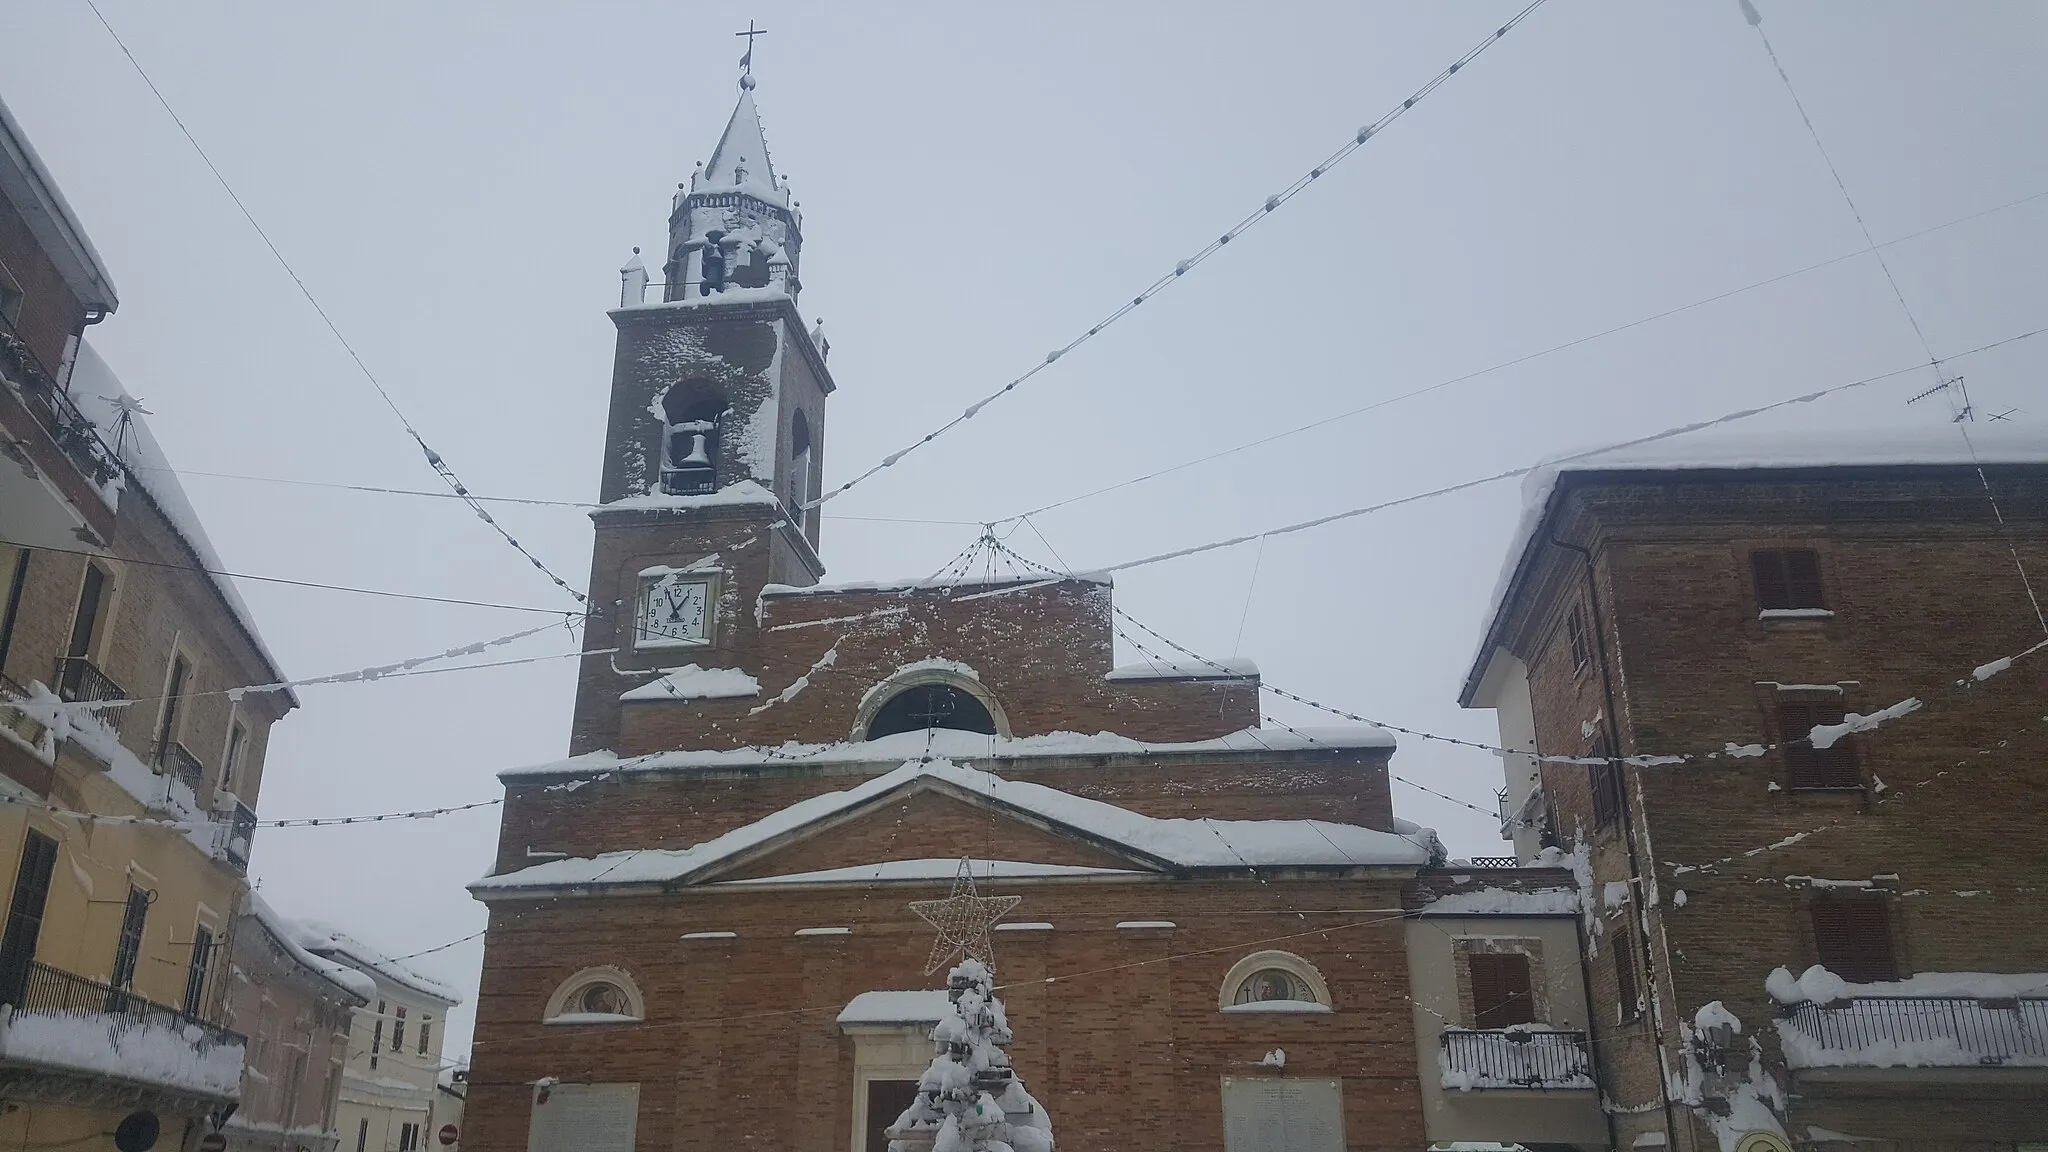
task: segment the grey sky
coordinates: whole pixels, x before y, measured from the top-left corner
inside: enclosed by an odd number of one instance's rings
[[[758,96],[774,156],[806,210],[804,314],[826,317],[838,384],[825,441],[826,482],[842,481],[1064,343],[1374,119],[1519,8],[1519,4],[1029,5],[539,4],[165,5],[103,0],[102,9],[374,370],[476,492],[577,500],[595,496],[619,267],[635,244],[659,250],[670,191],[710,149],[734,99],[735,29],[761,22]],[[1556,1],[1305,194],[1150,305],[957,431],[826,507],[832,514],[982,520],[1013,513],[1860,249],[1861,236],[1735,0],[1659,5]],[[81,2],[11,3],[5,95],[109,262],[124,304],[93,336],[184,469],[428,489],[436,480]],[[1034,522],[1068,563],[1096,566],[1406,494],[1911,364],[1921,353],[1872,257],[1863,256],[1275,444],[1046,514]],[[1121,573],[1120,605],[1202,652],[1257,658],[1271,683],[1414,727],[1488,739],[1492,717],[1453,702],[1520,503],[1505,482],[1256,546]],[[2048,190],[2048,6],[1915,4],[1763,3],[1768,30],[1875,236],[1884,241]],[[565,747],[573,661],[311,689],[272,743],[262,804],[266,817],[356,813],[491,798],[496,768],[558,756]],[[190,477],[185,484],[235,570],[548,607],[573,606],[456,503]],[[489,809],[427,822],[263,832],[256,871],[281,910],[336,919],[396,953],[434,946],[483,926],[461,886],[485,868],[497,825]],[[1887,249],[1902,288],[1941,355],[2048,324],[2048,196]],[[268,640],[295,676],[332,672],[500,635],[541,617],[245,583]],[[828,580],[930,573],[978,530],[827,519]],[[1812,430],[1945,420],[1942,401],[1903,406],[1932,377],[1918,373],[1755,424]],[[2041,421],[2046,337],[1958,362],[1981,408]],[[587,575],[589,523],[577,510],[506,508],[502,519],[573,584]],[[1491,756],[1405,740],[1395,769],[1486,806],[1500,776]],[[1468,854],[1506,851],[1487,819],[1397,785],[1396,806]],[[470,943],[418,962],[473,989],[480,948]],[[572,650],[561,634],[523,642],[506,656]],[[1029,528],[1009,542],[1045,557]]]

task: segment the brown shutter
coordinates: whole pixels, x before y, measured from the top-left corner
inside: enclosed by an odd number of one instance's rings
[[[1856,737],[1846,734],[1827,749],[1814,748],[1809,738],[1812,727],[1842,723],[1845,713],[1839,704],[1797,699],[1780,701],[1778,705],[1779,727],[1785,760],[1789,769],[1789,785],[1793,788],[1856,788],[1862,786]]]
[[[1810,549],[1772,549],[1752,553],[1752,565],[1759,608],[1764,609],[1816,609],[1825,607],[1817,552]]]
[[[1814,902],[1811,909],[1818,961],[1828,970],[1852,983],[1880,982],[1896,979],[1896,972],[1887,907],[1881,899],[1821,899]]]
[[[1493,1029],[1534,1022],[1529,959],[1521,954],[1499,953],[1495,954],[1473,954],[1468,957],[1476,1028]]]
[[[1774,551],[1757,551],[1752,554],[1752,563],[1759,609],[1781,609],[1791,607],[1790,596],[1780,559],[1781,553]]]
[[[1812,550],[1801,549],[1782,552],[1787,594],[1790,602],[1787,606],[1793,608],[1823,608],[1824,604],[1817,553]]]
[[[1640,1016],[1641,1010],[1632,934],[1626,924],[1618,926],[1612,938],[1611,951],[1615,974],[1619,1017],[1621,1021],[1633,1021]]]

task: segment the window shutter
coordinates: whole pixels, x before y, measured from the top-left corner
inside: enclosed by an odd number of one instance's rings
[[[1802,549],[1783,552],[1787,593],[1791,602],[1787,607],[1798,608],[1824,608],[1817,552]]]
[[[1811,909],[1818,960],[1830,971],[1853,984],[1894,980],[1896,975],[1887,906],[1878,899],[1830,899],[1815,901]]]
[[[1781,700],[1778,705],[1780,738],[1792,788],[1856,788],[1862,785],[1855,736],[1844,736],[1828,749],[1815,748],[1808,738],[1812,728],[1818,725],[1840,724],[1845,716],[1840,705],[1807,700]]]
[[[1476,1028],[1493,1029],[1534,1022],[1529,957],[1516,953],[1490,953],[1468,955]]]
[[[1751,557],[1759,608],[1764,609],[1815,609],[1824,607],[1817,551],[1809,549],[1756,550]]]
[[[1641,1014],[1640,992],[1638,988],[1632,932],[1624,924],[1613,935],[1611,948],[1616,984],[1619,1019],[1624,1022],[1636,1020]]]

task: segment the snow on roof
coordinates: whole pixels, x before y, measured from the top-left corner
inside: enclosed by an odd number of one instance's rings
[[[781,503],[774,493],[755,480],[745,479],[708,493],[693,495],[677,495],[657,491],[610,501],[590,511],[589,515],[596,517],[608,512],[620,510],[685,510],[713,507],[763,505],[776,506]]]
[[[452,1006],[462,1003],[462,996],[454,987],[423,975],[332,925],[311,921],[296,922],[299,929],[298,943],[309,952],[341,962],[352,968]]]
[[[950,993],[944,989],[864,992],[853,998],[836,1018],[839,1025],[901,1025],[934,1024],[945,1016],[950,1002]]]
[[[1025,737],[1001,737],[952,729],[914,730],[867,741],[814,744],[786,743],[777,747],[747,747],[725,750],[676,750],[623,758],[609,751],[599,751],[535,765],[501,770],[500,780],[565,777],[589,779],[623,773],[756,768],[776,764],[832,765],[900,763],[930,754],[960,761],[994,762],[1056,757],[1235,755],[1326,750],[1394,749],[1396,740],[1387,730],[1363,724],[1278,730],[1252,728],[1207,740],[1172,743],[1143,742],[1106,732],[1089,735],[1065,732]]]
[[[1104,677],[1111,681],[1182,680],[1188,679],[1205,680],[1254,678],[1260,674],[1257,665],[1249,659],[1206,660],[1186,657],[1171,660],[1163,658],[1115,667]]]
[[[1504,608],[1564,475],[1573,473],[1694,472],[1972,466],[1976,464],[2048,465],[2048,426],[2003,422],[1970,425],[1966,435],[1960,425],[1947,423],[1878,430],[1665,433],[1619,447],[1569,453],[1540,464],[1522,479],[1522,512],[1490,602],[1478,649],[1469,662],[1463,697],[1469,705],[1490,660]]]
[[[867,882],[949,880],[957,876],[962,862],[956,858],[924,858],[882,862],[800,873],[794,873],[717,882],[718,887],[736,887],[839,883],[853,881]],[[970,860],[969,865],[977,879],[998,880],[1083,877],[1088,876],[1138,876],[1150,874],[1139,870],[999,860]]]
[[[116,290],[102,260],[57,185],[4,101],[0,101],[0,193],[11,203],[83,307],[111,312],[118,307]]]
[[[761,594],[765,598],[850,594],[876,592],[908,592],[932,589],[995,588],[1013,585],[1039,587],[1069,582],[1108,586],[1113,584],[1110,574],[1101,572],[1080,572],[1049,578],[1039,574],[1017,574],[994,576],[929,577],[862,581],[801,587],[781,584],[766,584]]]
[[[711,157],[691,190],[694,195],[736,190],[780,206],[787,207],[788,195],[775,178],[758,111],[750,89],[743,91]]]
[[[798,835],[801,830],[903,793],[940,788],[971,804],[1011,808],[1120,847],[1167,868],[1236,868],[1264,866],[1419,866],[1430,860],[1436,841],[1434,832],[1405,835],[1328,821],[1172,819],[1153,817],[1034,783],[1008,780],[940,758],[928,762],[912,761],[850,789],[808,798],[752,823],[686,849],[638,849],[544,862],[472,883],[469,890],[480,898],[570,890],[687,883],[746,853]]]
[[[130,480],[140,486],[210,574],[211,581],[276,681],[286,679],[277,660],[264,644],[252,614],[226,570],[167,457],[142,415],[131,415],[126,432],[117,434],[120,400],[133,398],[88,340],[80,344],[69,385],[71,397],[81,413],[93,423],[109,447],[119,446],[122,461],[130,467]],[[283,693],[293,706],[298,705],[297,695],[288,688]]]
[[[746,698],[758,697],[760,690],[759,682],[743,670],[719,668],[706,669],[692,663],[679,669],[664,670],[664,674],[654,680],[622,693],[619,698],[622,702]]]
[[[375,998],[375,981],[345,964],[311,953],[301,941],[308,933],[304,926],[279,914],[252,888],[248,911],[297,963],[325,979],[364,1004]]]

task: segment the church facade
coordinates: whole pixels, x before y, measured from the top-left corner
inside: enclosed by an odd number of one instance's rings
[[[1434,833],[1395,818],[1390,792],[1391,735],[1375,728],[1263,729],[1256,669],[1177,655],[1117,666],[1119,623],[1107,577],[1039,572],[826,586],[816,508],[831,378],[823,344],[797,312],[802,220],[770,164],[749,78],[717,149],[674,199],[657,300],[641,259],[626,265],[590,585],[592,605],[567,760],[506,771],[503,820],[493,872],[471,887],[490,912],[463,1144],[472,1150],[881,1150],[933,1053],[929,1033],[945,1009],[946,956],[911,905],[962,890],[1021,898],[989,935],[1016,1065],[1064,1149],[1417,1150],[1436,1140],[1516,1137],[1589,1148],[1607,1143],[1585,1057],[1588,1025],[1579,973],[1582,899],[1565,868],[1447,867]]]

